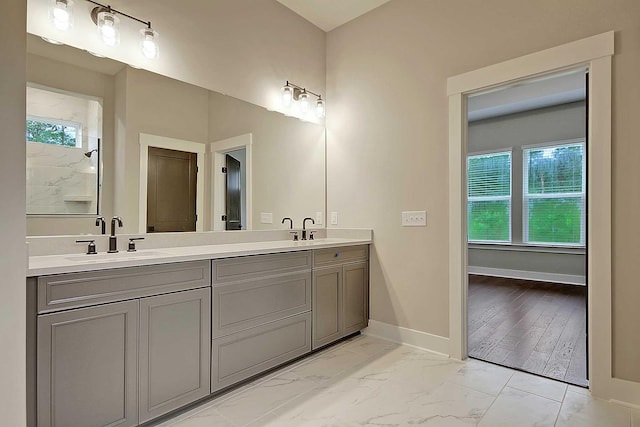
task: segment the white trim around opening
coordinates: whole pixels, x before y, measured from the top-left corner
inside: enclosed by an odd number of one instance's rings
[[[589,359],[589,377],[591,391],[598,397],[640,406],[640,384],[615,378],[612,374],[612,342],[611,223],[611,108],[612,56],[614,52],[614,31],[605,33],[452,77],[447,80],[449,103],[449,221],[450,356],[457,359],[467,358],[467,228],[465,167],[467,140],[467,96],[476,93],[572,69],[584,69],[589,71],[588,146],[588,205],[587,244],[589,249],[587,259]]]

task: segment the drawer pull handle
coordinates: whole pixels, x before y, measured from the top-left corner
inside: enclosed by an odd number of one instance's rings
[[[340,253],[335,253],[334,257],[336,258],[340,257]]]

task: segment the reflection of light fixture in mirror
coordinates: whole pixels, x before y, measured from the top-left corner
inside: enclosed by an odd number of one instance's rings
[[[52,0],[50,10],[50,19],[55,28],[61,31],[66,31],[72,26],[73,18],[72,8],[73,4],[72,0]]]
[[[84,157],[85,155],[87,158],[91,158],[91,157],[93,153],[98,151],[98,149],[94,149],[84,153]]]
[[[320,96],[316,102],[316,116],[319,117],[324,117],[325,115],[325,106],[324,101]]]
[[[154,59],[158,57],[159,53],[158,41],[159,35],[155,30],[151,28],[150,23],[148,27],[140,30],[141,36],[141,50],[144,56],[149,59]]]
[[[294,100],[299,102],[299,108],[301,113],[306,115],[310,108],[309,95],[317,96],[317,100],[315,106],[315,112],[317,117],[322,118],[325,114],[325,103],[321,96],[304,88],[287,81],[286,83],[282,88],[282,103],[284,107],[290,107]]]

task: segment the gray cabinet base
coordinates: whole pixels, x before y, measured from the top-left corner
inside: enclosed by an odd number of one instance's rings
[[[214,339],[212,343],[212,392],[219,390],[310,352],[311,348],[310,338],[311,334],[311,313],[307,312],[276,321],[226,336]]]

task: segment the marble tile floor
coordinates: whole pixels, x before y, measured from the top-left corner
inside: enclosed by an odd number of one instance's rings
[[[420,425],[443,426],[557,426],[640,427],[640,411],[592,398],[588,390],[476,360],[459,362],[440,355],[364,335],[360,335],[269,374],[163,423],[162,427],[318,426],[409,426]]]

